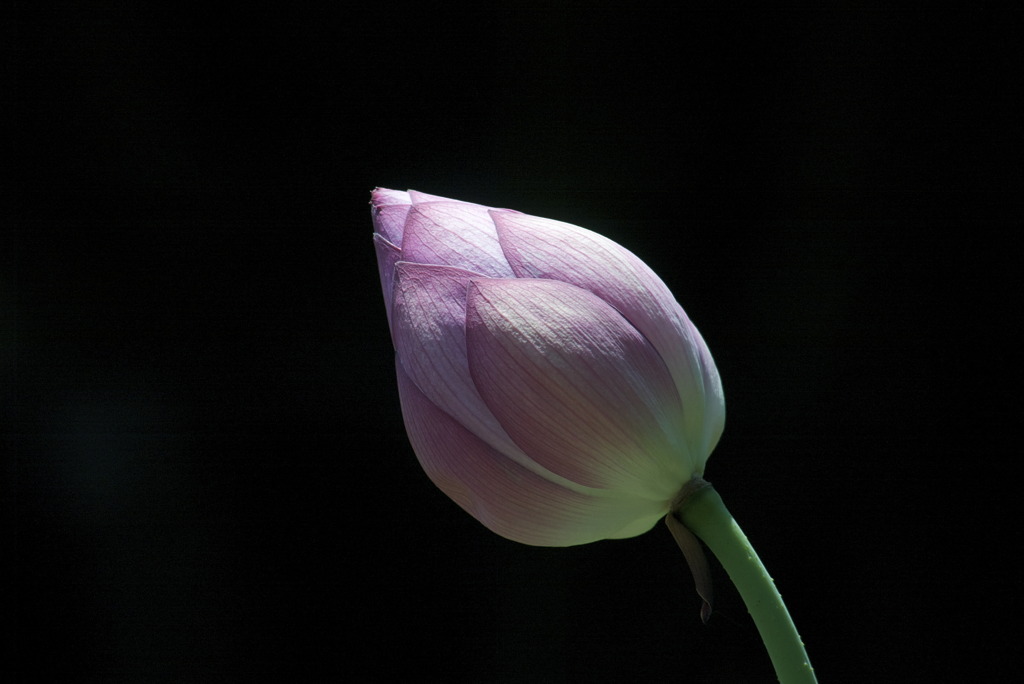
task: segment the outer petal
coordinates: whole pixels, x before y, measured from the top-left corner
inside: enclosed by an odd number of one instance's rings
[[[682,399],[687,438],[695,457],[701,459],[700,472],[707,457],[716,444],[724,426],[724,396],[718,374],[711,356],[703,340],[661,279],[635,255],[605,237],[571,224],[520,214],[492,212],[500,242],[513,273],[519,278],[548,278],[573,284],[596,294],[620,312],[653,344],[668,365]]]
[[[460,506],[497,534],[521,543],[544,546],[566,546],[587,543],[601,539],[634,536],[647,531],[665,514],[666,509],[654,502],[633,498],[589,496],[560,486],[532,472],[493,449],[428,400],[405,373],[401,363],[397,365],[398,382],[406,428],[417,457],[430,479]]]
[[[399,262],[396,267],[397,279],[395,284],[393,337],[398,357],[409,378],[418,386],[428,399],[493,447],[506,452],[517,451],[515,446],[486,407],[471,380],[466,356],[465,313],[467,291],[471,280],[481,276],[477,273],[449,267]]]
[[[395,275],[395,266],[401,258],[401,250],[377,232],[373,236],[379,271],[389,325],[393,332],[392,317],[393,283]]]
[[[470,283],[467,307],[466,330],[470,373],[484,401],[513,441],[535,461],[551,471],[580,484],[622,492],[667,502],[697,471],[680,434],[681,405],[671,375],[654,347],[619,313],[593,293],[562,282],[530,279],[526,280],[477,280]]]
[[[408,205],[412,203],[412,199],[409,192],[377,187],[371,194],[371,201],[374,206],[404,205]]]
[[[411,205],[409,193],[381,188],[377,188],[371,195],[372,216],[375,232],[380,234],[394,245],[401,247],[402,243],[405,221]]]
[[[443,197],[422,192],[410,189],[407,194],[412,204],[419,204],[431,202],[442,202],[466,204],[473,204],[461,200]]]
[[[496,229],[487,208],[475,204],[455,202],[429,202],[413,205],[406,219],[401,247],[405,260],[418,263],[445,265],[474,271],[489,277],[512,277],[513,273],[505,258],[497,237]]]
[[[482,206],[473,203],[455,199],[442,197],[410,189],[407,194],[413,204],[420,204],[430,202],[442,202],[468,204],[475,206]],[[520,213],[514,210],[506,209],[490,208],[496,211],[502,211],[514,213]]]

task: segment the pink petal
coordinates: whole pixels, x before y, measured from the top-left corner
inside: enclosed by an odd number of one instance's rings
[[[704,432],[703,453],[709,455],[714,450],[723,432],[725,419],[725,400],[721,380],[708,346],[695,326],[687,318],[697,348],[704,392]]]
[[[392,317],[393,283],[395,275],[395,265],[401,258],[401,250],[378,233],[375,233],[373,237],[376,252],[380,278],[384,297],[389,327],[391,327]]]
[[[483,208],[494,211],[498,211],[514,213],[521,213],[510,209],[486,207],[474,203],[456,199],[442,197],[410,189],[407,194],[413,204],[420,204],[432,202],[440,202],[466,204]]]
[[[454,202],[430,202],[414,205],[407,216],[401,248],[405,259],[416,263],[446,265],[473,271],[489,277],[512,277],[513,273],[505,258],[498,240],[496,230],[487,208],[474,204]]]
[[[601,539],[634,536],[649,530],[666,512],[666,507],[637,498],[592,496],[562,487],[527,469],[492,448],[431,402],[415,385],[399,363],[397,367],[398,383],[405,423],[411,444],[424,470],[434,483],[460,506],[492,531],[513,541],[540,546],[566,546],[587,543]]]
[[[371,204],[374,206],[383,206],[399,204],[411,204],[412,201],[408,192],[378,187],[373,190],[371,194]]]
[[[404,227],[411,205],[407,204],[376,204],[376,195],[372,209],[372,216],[375,232],[381,235],[390,242],[400,247],[403,239]]]
[[[519,452],[483,402],[471,380],[466,353],[465,322],[466,295],[471,280],[482,277],[477,273],[449,267],[399,262],[396,267],[393,319],[393,339],[399,359],[409,377],[431,401],[493,447],[508,453]],[[519,451],[521,460],[528,460]]]
[[[714,363],[703,340],[662,280],[635,255],[605,237],[571,224],[522,214],[491,212],[503,251],[517,278],[546,278],[567,282],[594,293],[616,309],[651,342],[664,359],[672,375],[682,400],[688,443],[695,459],[705,459],[717,442],[724,425],[724,396]]]
[[[480,280],[471,281],[468,294],[466,329],[469,369],[479,394],[513,441],[539,465],[578,484],[617,491],[655,500],[669,500],[695,472],[677,423],[682,413],[678,394],[665,363],[648,341],[614,309],[593,293],[565,283],[549,280]]]
[[[455,199],[438,196],[410,189],[407,193],[412,204],[419,204],[431,202],[463,203],[468,204],[473,204]]]

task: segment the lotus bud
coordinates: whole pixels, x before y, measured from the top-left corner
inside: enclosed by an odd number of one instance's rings
[[[372,214],[379,271],[393,344],[401,405],[409,440],[426,474],[447,495],[489,529],[509,539],[531,545],[566,546],[642,534],[665,516],[686,484],[700,476],[724,426],[724,398],[718,373],[706,344],[662,280],[634,254],[594,232],[562,222],[425,194],[378,188],[372,194]]]

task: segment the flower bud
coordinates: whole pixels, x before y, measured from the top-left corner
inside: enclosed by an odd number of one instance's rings
[[[409,439],[425,472],[442,491],[491,530],[507,538],[532,545],[565,546],[639,535],[665,516],[681,487],[702,472],[724,426],[724,397],[715,365],[702,338],[663,282],[632,253],[598,234],[566,223],[420,193],[376,189],[371,202],[379,270],[394,348],[401,404]]]

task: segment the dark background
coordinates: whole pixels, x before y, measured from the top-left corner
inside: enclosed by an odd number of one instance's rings
[[[1002,444],[1019,412],[1009,385],[1018,365],[999,322],[1018,318],[1016,254],[1003,243],[1021,223],[1019,12],[910,12],[889,8],[728,12],[560,2],[459,10],[374,3],[327,10],[257,3],[234,9],[110,3],[55,9],[21,3],[6,31],[13,180],[3,192],[11,215],[0,242],[5,558],[18,579],[8,590],[6,669],[19,681],[288,681],[647,682],[768,682],[773,672],[741,601],[718,566],[716,613],[705,627],[684,561],[663,527],[635,539],[564,549],[523,547],[493,535],[447,500],[423,475],[405,438],[394,385],[393,359],[370,236],[369,192],[375,185],[423,191],[556,218],[598,230],[636,252],[668,282],[714,352],[729,403],[726,432],[706,470],[776,578],[824,682],[997,680],[1020,669],[1010,648],[1019,583],[1009,564],[1019,539],[1014,448]]]

